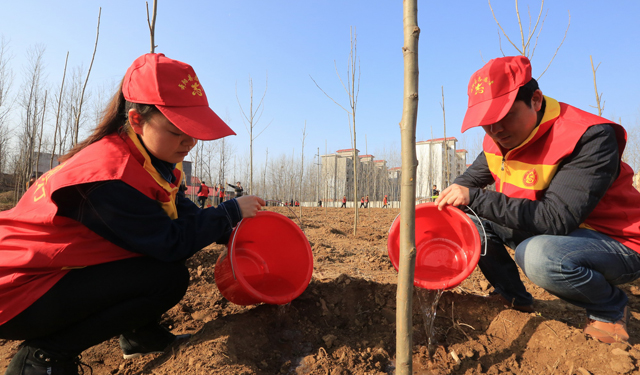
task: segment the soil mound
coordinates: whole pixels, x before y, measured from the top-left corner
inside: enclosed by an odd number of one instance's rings
[[[219,292],[214,282],[215,262],[225,246],[211,245],[187,261],[191,274],[191,284],[184,299],[164,316],[163,323],[175,333],[192,333],[194,337],[163,354],[123,360],[116,338],[83,352],[83,361],[89,364],[96,375],[188,374],[199,375],[281,374],[310,375],[371,375],[394,374],[396,345],[395,326],[397,275],[387,255],[386,244],[388,229],[398,213],[397,209],[359,209],[360,222],[357,234],[353,235],[353,211],[327,208],[303,208],[303,217],[299,221],[289,209],[268,207],[301,223],[311,245],[314,256],[314,273],[310,285],[301,296],[287,305],[237,306],[227,301]],[[537,312],[529,314],[507,309],[489,297],[489,286],[477,269],[473,274],[458,287],[444,292],[437,307],[432,354],[428,351],[423,308],[424,291],[415,290],[413,310],[414,374],[437,374],[639,374],[640,355],[638,282],[623,286],[631,300],[630,343],[607,345],[585,337],[581,331],[585,318],[584,311],[561,301],[524,280],[537,302]],[[20,342],[0,340],[0,372],[5,370]]]

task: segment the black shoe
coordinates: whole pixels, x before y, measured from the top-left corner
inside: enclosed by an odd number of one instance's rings
[[[493,300],[495,300],[502,304],[506,308],[508,308],[527,313],[532,313],[536,312],[533,304],[529,305],[515,305],[512,300],[510,303],[506,298],[497,292],[492,290],[488,297]]]
[[[20,349],[12,359],[4,375],[77,375],[84,374],[84,366],[88,367],[92,374],[91,367],[81,362],[79,356],[68,359],[63,359],[57,358],[40,349],[24,345]]]
[[[170,346],[188,339],[193,335],[190,334],[174,335],[164,327],[158,324],[154,324],[122,334],[119,339],[119,343],[122,350],[124,359],[129,359],[148,354],[164,353]]]

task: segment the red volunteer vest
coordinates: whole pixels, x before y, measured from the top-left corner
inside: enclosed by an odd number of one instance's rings
[[[200,197],[208,197],[209,195],[209,188],[205,185],[201,185],[201,188],[200,193],[196,194]]]
[[[110,180],[121,180],[153,199],[157,200],[170,217],[176,219],[175,197],[178,187],[167,183],[157,172],[136,136],[112,134],[85,148],[66,162],[47,172],[29,189],[14,208],[0,213],[0,325],[4,324],[29,306],[44,294],[72,268],[79,268],[139,256],[115,245],[94,233],[77,221],[56,215],[57,207],[51,197],[54,192],[65,187],[86,183]],[[180,182],[181,171],[177,168],[174,173]]]
[[[483,147],[489,168],[495,180],[496,191],[501,192],[510,197],[537,200],[541,199],[556,173],[560,162],[572,153],[578,141],[589,127],[598,124],[610,124],[615,129],[620,156],[623,152],[626,144],[626,133],[623,127],[598,116],[583,111],[564,103],[560,103],[549,97],[545,97],[546,101],[545,113],[540,124],[523,144],[511,150],[502,150],[488,135],[484,137]],[[621,169],[620,174],[581,227],[598,231],[611,237],[640,254],[640,193],[632,185],[633,171],[629,165],[621,161]]]

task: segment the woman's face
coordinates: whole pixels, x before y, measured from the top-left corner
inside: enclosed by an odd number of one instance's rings
[[[130,125],[134,128],[135,133],[139,135],[148,151],[158,159],[171,163],[177,163],[182,162],[189,152],[197,143],[196,139],[184,133],[176,127],[161,113],[154,113],[148,120],[144,120],[138,112],[132,109],[129,112]]]

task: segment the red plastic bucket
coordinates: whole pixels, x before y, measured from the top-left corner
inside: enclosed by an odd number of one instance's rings
[[[241,220],[232,233],[227,248],[217,260],[215,271],[215,280],[218,288],[224,297],[237,305],[249,305],[261,303],[274,304],[287,304],[304,292],[310,281],[313,269],[313,258],[309,242],[301,229],[291,220],[283,215],[268,211],[261,211],[254,217]]]
[[[414,285],[422,288],[434,290],[454,288],[471,274],[477,265],[480,256],[481,244],[480,237],[472,220],[460,210],[452,206],[446,206],[440,212],[435,203],[427,202],[416,206],[415,217],[415,232],[416,258],[414,280]],[[399,267],[399,254],[400,216],[397,216],[390,228],[387,246],[390,260],[397,271]]]

